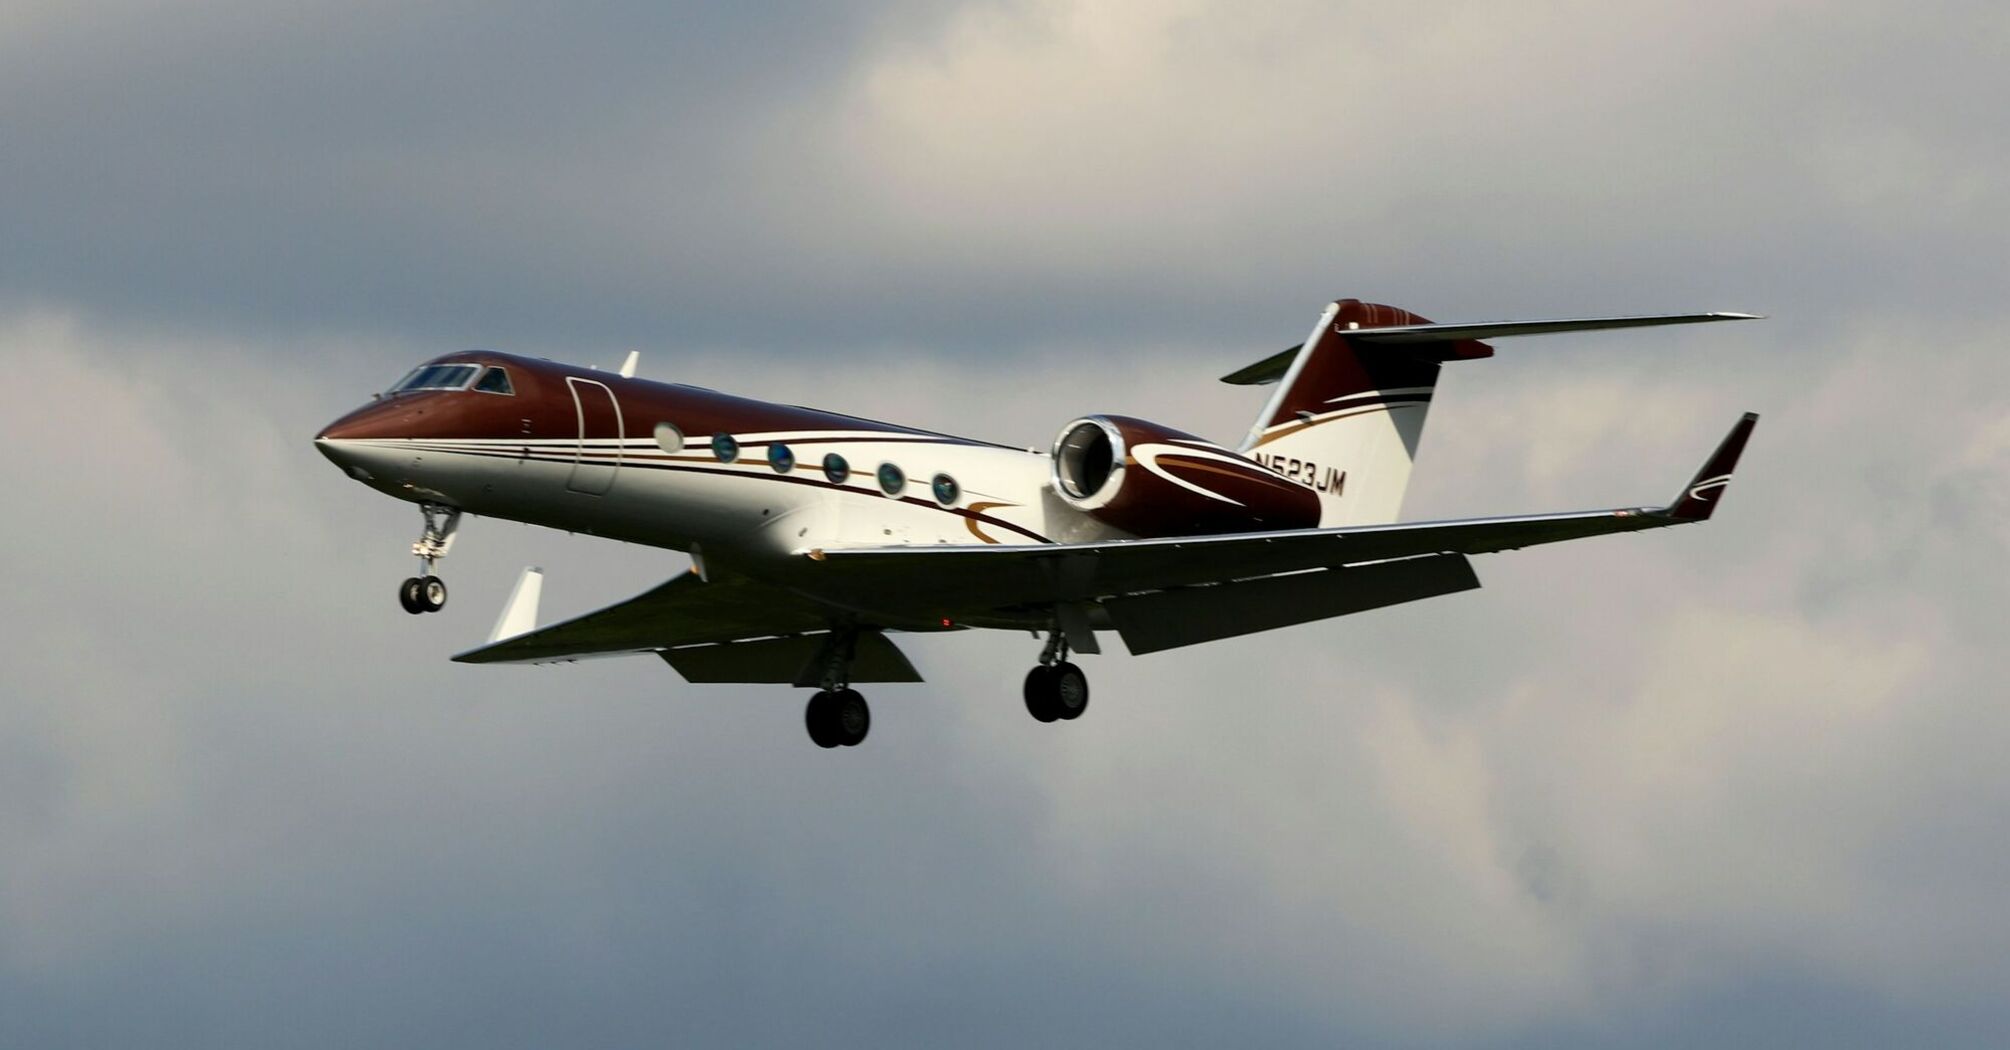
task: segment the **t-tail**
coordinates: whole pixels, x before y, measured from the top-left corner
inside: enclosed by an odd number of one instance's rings
[[[1305,342],[1222,378],[1224,382],[1242,385],[1279,384],[1239,450],[1265,467],[1310,487],[1321,497],[1321,527],[1391,523],[1397,520],[1441,366],[1446,362],[1491,357],[1495,349],[1483,340],[1524,335],[1745,319],[1757,316],[1733,312],[1527,321],[1439,324],[1397,307],[1343,299],[1330,304]]]

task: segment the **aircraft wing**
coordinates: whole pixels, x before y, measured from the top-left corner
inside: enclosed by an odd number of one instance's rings
[[[548,627],[533,629],[535,592],[526,611],[514,596],[497,625],[497,640],[452,658],[464,663],[536,663],[654,652],[691,681],[815,683],[837,644],[854,645],[851,681],[918,681],[921,677],[882,631],[949,628],[951,620],[1004,610],[1053,609],[1080,650],[1094,651],[1085,603],[1096,603],[1135,652],[1149,652],[1477,587],[1464,556],[1708,519],[1718,503],[1758,417],[1747,413],[1670,505],[1572,513],[1075,544],[902,546],[813,552],[787,587],[730,574],[681,575],[635,598]],[[866,627],[846,642],[830,626],[847,618]]]
[[[826,595],[840,589],[883,587],[909,609],[929,602],[944,612],[1097,600],[1176,588],[1237,583],[1292,573],[1442,555],[1469,555],[1706,520],[1715,508],[1758,417],[1747,413],[1733,428],[1701,470],[1669,505],[1555,514],[1367,526],[1033,546],[949,545],[852,549],[811,553],[821,564],[804,582],[826,574],[814,587]]]
[[[717,575],[708,582],[694,572],[681,575],[636,597],[584,615],[502,639],[452,657],[458,663],[533,663],[656,651],[678,647],[827,630],[830,619],[829,609],[787,590],[734,575]]]

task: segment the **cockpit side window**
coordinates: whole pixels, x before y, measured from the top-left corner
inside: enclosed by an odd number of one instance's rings
[[[506,370],[500,367],[490,366],[474,386],[475,390],[494,394],[511,395],[513,390]]]
[[[479,370],[478,366],[470,364],[441,364],[421,366],[391,389],[392,394],[424,390],[458,390],[466,388]]]

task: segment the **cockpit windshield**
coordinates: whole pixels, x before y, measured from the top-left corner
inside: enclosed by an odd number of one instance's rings
[[[389,393],[394,394],[425,390],[458,390],[466,388],[480,370],[479,366],[471,364],[439,364],[421,366],[390,389]]]

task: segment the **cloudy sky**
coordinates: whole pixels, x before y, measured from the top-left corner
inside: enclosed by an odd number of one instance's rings
[[[1057,2],[709,4],[3,2],[0,17],[0,424],[16,453],[1,460],[0,1044],[49,1046],[1386,1044],[1424,1046],[2001,1044],[2010,1038],[2009,692],[2002,649],[2010,591],[2010,190],[2010,13],[1990,3],[1073,4]],[[868,745],[821,753],[801,733],[801,695],[768,687],[691,687],[647,659],[536,669],[451,666],[444,656],[482,637],[521,565],[545,565],[549,615],[590,609],[679,572],[680,556],[475,520],[446,565],[454,606],[416,621],[394,605],[417,515],[344,479],[310,449],[313,431],[424,356],[477,345],[609,365],[639,347],[646,374],[1036,445],[1079,412],[1121,411],[1227,438],[1243,432],[1257,400],[1212,378],[1295,341],[1339,295],[1400,304],[1442,321],[1718,308],[1769,313],[1766,323],[1521,341],[1447,374],[1405,513],[1418,518],[1660,501],[1744,409],[1765,414],[1725,513],[1707,526],[1486,557],[1480,592],[1186,651],[1092,658],[1093,711],[1065,728],[1033,723],[1016,696],[1037,644],[1009,634],[930,637],[909,645],[929,684],[880,687]]]

